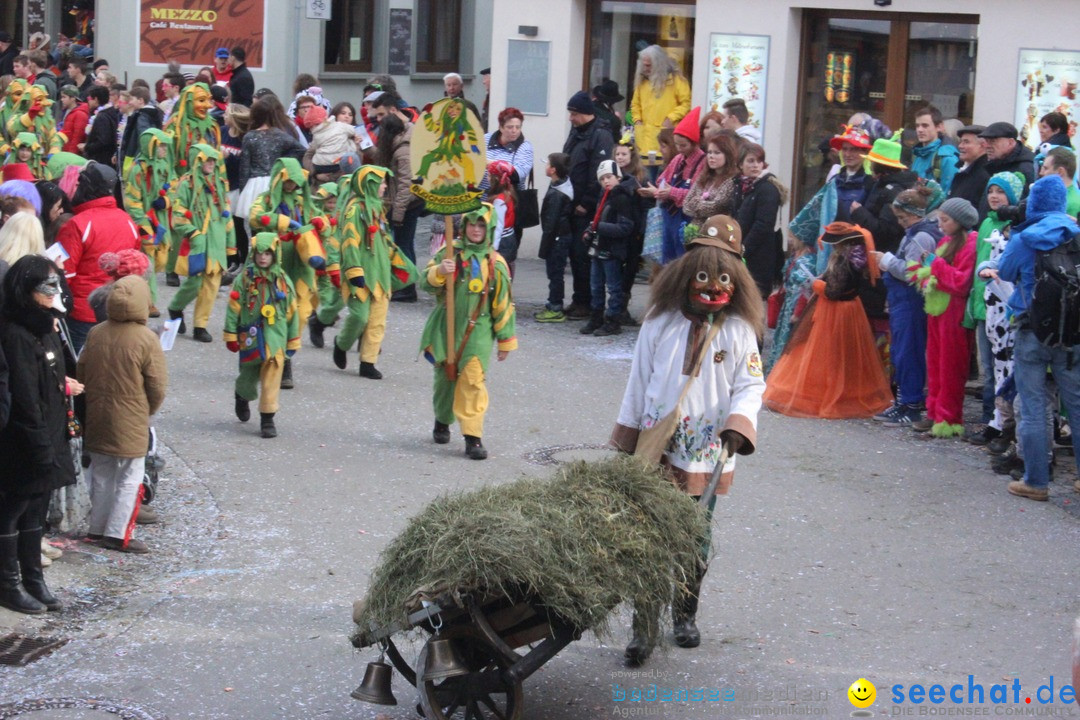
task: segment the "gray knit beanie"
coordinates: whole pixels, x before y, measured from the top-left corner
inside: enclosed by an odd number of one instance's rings
[[[948,216],[966,230],[973,229],[978,223],[979,219],[978,212],[968,200],[960,198],[950,198],[940,205],[940,212]]]

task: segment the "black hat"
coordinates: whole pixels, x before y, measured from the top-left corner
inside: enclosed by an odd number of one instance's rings
[[[490,67],[483,69],[479,71],[479,75],[490,75],[491,71]]]
[[[1005,138],[1010,138],[1015,140],[1018,136],[1018,132],[1015,126],[1007,122],[994,122],[978,135],[983,139]]]
[[[12,36],[6,31],[0,29],[0,42],[11,43],[12,41]]]
[[[609,79],[594,87],[592,93],[595,99],[608,104],[619,102],[625,99],[619,92],[619,86],[617,82]]]
[[[958,137],[967,134],[972,134],[980,136],[986,130],[985,126],[973,124],[974,125],[967,125],[960,128],[956,133]]]

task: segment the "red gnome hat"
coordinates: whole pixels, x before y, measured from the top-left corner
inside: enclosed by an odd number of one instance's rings
[[[692,142],[696,144],[700,142],[700,118],[701,108],[698,106],[691,109],[687,115],[676,125],[673,132],[684,137]]]

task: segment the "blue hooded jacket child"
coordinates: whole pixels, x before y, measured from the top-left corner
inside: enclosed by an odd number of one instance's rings
[[[998,274],[1001,279],[1017,284],[1008,302],[1012,315],[1016,316],[1027,311],[1027,299],[1033,296],[1034,288],[1034,271],[1036,252],[1050,250],[1067,241],[1080,231],[1080,227],[1073,218],[1066,214],[1066,189],[1060,176],[1052,175],[1038,179],[1032,186],[1029,194],[1025,221],[1014,227],[1010,240],[998,263]]]

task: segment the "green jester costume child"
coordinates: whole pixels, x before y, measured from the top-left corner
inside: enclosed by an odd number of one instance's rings
[[[488,403],[485,376],[492,348],[497,343],[497,357],[500,362],[518,347],[515,332],[515,311],[512,299],[509,267],[492,246],[496,220],[493,207],[486,202],[480,208],[463,216],[462,224],[464,237],[447,244],[432,258],[421,278],[421,287],[436,296],[436,306],[426,322],[421,339],[421,348],[428,360],[435,365],[433,402],[435,414],[433,438],[438,445],[450,442],[450,424],[457,418],[466,441],[466,455],[473,459],[485,459],[488,453],[482,444],[483,421]],[[453,338],[448,338],[447,317],[453,317]],[[453,315],[448,314],[448,291],[452,291]],[[448,342],[453,342],[453,362],[449,362]]]
[[[340,258],[330,257],[330,267],[339,266],[347,314],[341,331],[335,339],[333,360],[336,366],[345,370],[348,349],[360,338],[360,376],[372,379],[381,379],[382,375],[375,367],[384,337],[391,293],[415,282],[417,273],[415,266],[394,244],[382,203],[381,194],[385,179],[390,173],[386,168],[366,165],[355,172],[349,180],[349,198],[342,212],[339,226]]]
[[[239,373],[235,385],[235,413],[242,423],[250,419],[249,402],[259,397],[260,425],[262,437],[271,438],[277,435],[273,417],[279,408],[278,397],[285,362],[300,348],[300,324],[294,287],[280,264],[280,245],[277,233],[263,231],[254,237],[246,264],[233,283],[225,322],[224,337],[227,349],[239,355]]]
[[[157,303],[158,293],[156,273],[166,271],[170,250],[173,245],[170,207],[172,198],[169,192],[176,181],[172,139],[170,134],[153,127],[143,132],[140,138],[140,151],[129,168],[124,189],[124,205],[132,220],[139,229],[144,253],[151,259],[149,282],[153,305]]]
[[[327,256],[327,264],[325,272],[316,271],[318,307],[308,318],[309,337],[313,346],[317,348],[324,348],[324,329],[335,324],[344,305],[338,261],[340,257],[340,244],[337,212],[341,190],[338,183],[323,183],[313,194],[313,201],[318,211],[328,218],[332,230],[322,239]]]
[[[187,276],[169,304],[169,318],[182,320],[180,332],[184,332],[183,310],[195,299],[193,340],[209,343],[213,340],[206,329],[224,270],[228,265],[228,258],[237,252],[233,218],[229,210],[224,168],[218,151],[206,144],[191,145],[188,158],[189,172],[178,181],[171,209],[172,225],[179,242],[175,269],[178,274]]]

